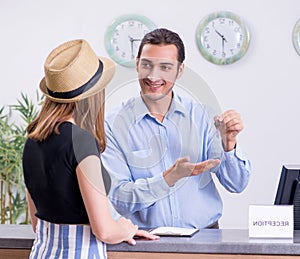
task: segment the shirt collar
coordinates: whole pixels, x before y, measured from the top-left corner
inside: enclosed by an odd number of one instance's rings
[[[135,109],[133,109],[133,111],[136,122],[138,122],[143,119],[146,115],[150,115],[148,109],[143,100],[140,94],[138,97],[136,97],[134,101]]]
[[[146,116],[154,117],[149,113],[149,111],[141,96],[141,95],[137,97],[136,97],[134,101],[135,108],[133,111],[136,122],[138,122],[144,118]],[[180,113],[184,116],[188,113],[187,109],[184,106],[181,98],[173,91],[172,93],[173,95],[172,101],[168,113],[167,111],[167,116],[176,112]]]
[[[177,112],[181,113],[184,117],[188,112],[184,105],[182,98],[174,91],[173,92],[173,96],[171,105],[168,112],[170,114]]]

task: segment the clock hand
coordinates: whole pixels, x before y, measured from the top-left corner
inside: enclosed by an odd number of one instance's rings
[[[223,35],[218,31],[215,29],[215,31],[222,39],[222,53],[224,53],[224,42],[228,42],[227,41],[224,35]]]
[[[131,58],[134,59],[133,50],[133,45],[135,41],[141,41],[141,39],[130,37],[132,36],[128,35],[131,45]]]
[[[130,36],[128,35],[130,41],[131,47],[131,58],[133,59],[134,58],[133,51],[133,45],[134,39]]]
[[[135,39],[129,35],[128,36],[130,41],[131,41],[131,42]]]
[[[226,39],[223,37],[222,38],[222,53],[224,53],[224,43]]]
[[[215,29],[215,31],[222,39],[222,41],[228,42],[227,41],[224,35],[223,35]]]
[[[137,41],[141,41],[141,39],[130,37],[132,36],[128,35],[130,41],[132,42]]]
[[[219,32],[215,29],[215,32],[223,39],[224,36]]]

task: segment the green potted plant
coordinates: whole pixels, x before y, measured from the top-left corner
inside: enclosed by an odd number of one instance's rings
[[[0,108],[0,204],[0,224],[28,224],[29,220],[27,204],[25,194],[25,187],[23,179],[22,164],[22,154],[24,145],[26,138],[26,127],[38,113],[38,106],[40,106],[42,99],[37,92],[37,103],[35,104],[25,94],[21,93],[21,98],[17,100],[17,104],[8,106],[8,112],[5,114],[5,107]]]

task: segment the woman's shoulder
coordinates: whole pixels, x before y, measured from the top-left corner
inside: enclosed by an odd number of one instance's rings
[[[96,142],[96,138],[88,131],[82,128],[75,124],[70,123],[72,124],[68,126],[70,127],[69,136],[73,137],[72,138],[73,142],[75,141],[80,143],[83,144],[87,142],[89,143],[93,143]]]
[[[78,162],[80,161],[85,157],[93,154],[98,156],[100,155],[99,146],[95,137],[88,131],[78,126],[78,125],[73,124],[70,126],[72,130],[71,132],[73,151],[76,157]]]

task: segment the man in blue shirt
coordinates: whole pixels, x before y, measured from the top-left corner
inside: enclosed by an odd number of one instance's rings
[[[197,228],[218,227],[218,220],[222,214],[222,202],[215,185],[212,175],[214,173],[222,185],[230,192],[240,192],[244,190],[248,182],[250,171],[250,163],[243,155],[235,137],[244,127],[240,116],[235,110],[230,110],[212,119],[208,108],[200,103],[180,96],[173,89],[174,83],[182,74],[184,70],[183,62],[185,57],[183,42],[177,34],[166,29],[157,29],[145,35],[141,43],[136,61],[136,67],[141,90],[140,96],[130,99],[107,115],[105,124],[106,128],[107,144],[106,149],[102,156],[103,165],[110,174],[112,182],[109,197],[119,213],[129,218],[140,227],[151,228],[162,226]]]

